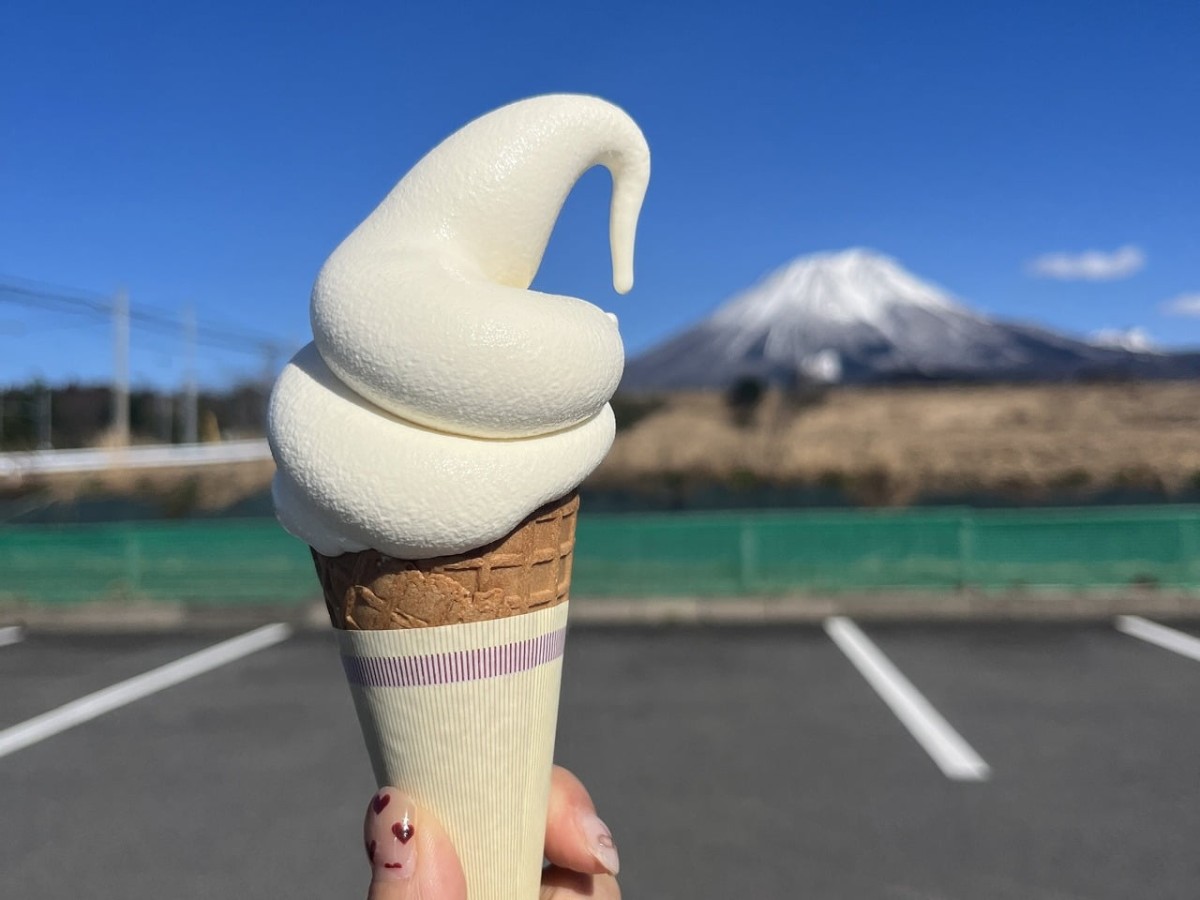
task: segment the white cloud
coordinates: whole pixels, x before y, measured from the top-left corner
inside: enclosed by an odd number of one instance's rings
[[[1089,341],[1094,345],[1137,352],[1152,352],[1157,348],[1147,329],[1140,327],[1125,329],[1103,329],[1092,333],[1089,337]]]
[[[1161,306],[1162,312],[1168,315],[1181,316],[1200,317],[1200,292],[1179,295]]]
[[[1090,250],[1079,253],[1066,253],[1062,252],[1045,254],[1030,261],[1027,265],[1027,272],[1035,277],[1072,280],[1106,281],[1130,277],[1145,266],[1146,256],[1138,246],[1127,245],[1110,252]]]

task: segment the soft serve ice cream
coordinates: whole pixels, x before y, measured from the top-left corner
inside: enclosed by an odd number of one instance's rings
[[[499,540],[537,508],[572,491],[601,462],[616,431],[609,401],[623,370],[623,350],[615,318],[582,299],[529,291],[563,201],[581,174],[596,164],[609,168],[613,179],[610,231],[614,286],[622,294],[631,287],[635,227],[649,177],[649,150],[637,125],[619,108],[592,96],[551,95],[514,103],[473,121],[426,155],[328,259],[317,277],[310,308],[314,339],[284,368],[271,399],[270,439],[278,470],[273,488],[278,517],[286,529],[326,556],[370,549],[405,560],[453,555]]]

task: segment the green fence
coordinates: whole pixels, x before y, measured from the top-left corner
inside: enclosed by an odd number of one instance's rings
[[[740,513],[581,517],[572,593],[576,597],[719,596],[905,588],[1109,587],[1136,584],[1200,588],[1200,507],[1166,507],[1075,510],[978,511],[959,509],[870,512]],[[319,596],[307,549],[268,519],[177,523],[140,523],[58,527],[30,526],[0,528],[0,598],[62,603],[103,598],[146,597],[217,603],[307,601]]]

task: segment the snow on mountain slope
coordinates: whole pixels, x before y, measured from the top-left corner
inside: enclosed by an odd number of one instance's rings
[[[972,311],[943,290],[912,275],[891,259],[862,248],[800,257],[725,303],[708,318],[628,362],[622,388],[633,390],[726,386],[745,375],[778,381],[805,380],[858,382],[914,378],[1049,379],[1113,373],[1136,374],[1145,353],[1076,340],[1034,327],[997,322]],[[1176,370],[1157,355],[1155,376]],[[1183,370],[1200,371],[1193,354]]]

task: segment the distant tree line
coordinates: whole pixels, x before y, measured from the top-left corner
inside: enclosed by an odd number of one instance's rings
[[[754,424],[772,383],[766,379],[751,375],[738,377],[724,393],[725,404],[732,422],[738,427],[744,429]],[[790,378],[780,381],[776,388],[780,393],[782,401],[777,412],[785,417],[789,417],[809,407],[822,404],[831,389],[831,384],[806,377],[799,373],[793,373]]]
[[[114,417],[112,390],[106,385],[70,384],[56,387],[33,381],[27,384],[0,388],[0,451],[16,451],[43,448],[79,448],[102,445],[110,433]],[[237,384],[225,391],[202,391],[197,400],[200,441],[265,436],[266,406],[270,389],[257,381]],[[137,443],[176,443],[183,438],[185,396],[179,392],[166,392],[150,388],[138,388],[130,391],[130,439]]]

